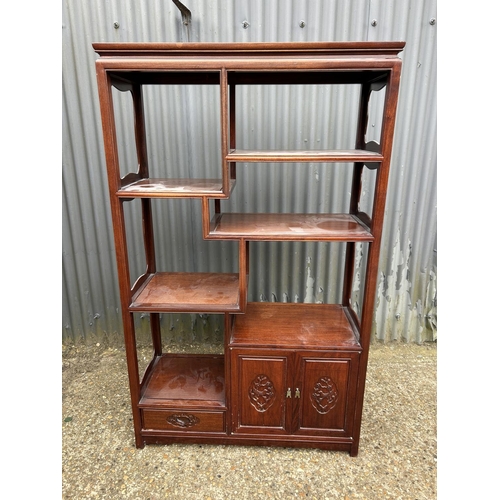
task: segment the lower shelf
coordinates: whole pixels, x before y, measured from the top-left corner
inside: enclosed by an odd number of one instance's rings
[[[165,432],[186,434],[209,433],[226,433],[226,417],[224,363],[224,357],[220,355],[193,355],[165,354],[154,360],[150,374],[144,382],[142,396],[138,406],[141,410],[141,415],[143,432]]]
[[[223,355],[193,354],[164,354],[155,360],[150,374],[144,382],[141,398],[139,404],[140,408],[160,409],[177,408],[200,409],[225,409],[225,392],[224,359]]]

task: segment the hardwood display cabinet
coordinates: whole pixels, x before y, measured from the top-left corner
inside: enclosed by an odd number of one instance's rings
[[[154,443],[207,443],[314,447],[358,454],[363,400],[375,296],[381,240],[402,60],[397,55],[404,49],[404,42],[299,43],[95,43],[97,77],[107,169],[136,446]],[[356,136],[353,149],[270,150],[237,148],[237,87],[244,85],[276,86],[313,85],[354,86],[359,89]],[[219,177],[206,179],[171,176],[168,164],[165,177],[151,178],[149,172],[143,89],[147,86],[210,86],[217,89],[219,104],[220,156]],[[257,241],[312,241],[345,246],[342,299],[338,304],[310,303],[247,302],[250,243]],[[325,163],[332,169],[348,163],[351,174],[349,209],[342,213],[235,213],[223,210],[221,200],[230,199],[237,181],[237,170],[253,163],[280,164],[285,162],[300,164]],[[157,268],[152,205],[168,198],[199,199],[203,238],[207,240],[233,240],[238,246],[238,273],[170,272]],[[163,354],[159,319],[161,313],[199,313],[224,315],[224,354]],[[120,164],[113,96],[117,91],[131,94],[138,167],[135,171]],[[134,200],[140,205],[146,267],[145,272],[132,284],[127,245],[125,206]],[[138,366],[134,314],[149,313],[154,356],[142,375]],[[356,263],[357,244],[366,245],[362,307],[358,312],[351,301]],[[371,120],[370,96],[383,96],[380,115],[380,140],[367,140],[367,128]],[[375,178],[369,210],[360,208],[362,175],[367,172]]]

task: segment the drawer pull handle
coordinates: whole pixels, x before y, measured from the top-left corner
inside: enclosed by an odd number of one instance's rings
[[[300,392],[299,388],[296,388],[295,394],[295,398],[300,398]]]
[[[192,427],[200,422],[199,418],[191,414],[173,414],[168,417],[167,420],[168,423],[174,426],[184,428]]]
[[[291,394],[291,388],[288,388],[287,391],[286,396],[287,398],[291,398],[292,397]]]

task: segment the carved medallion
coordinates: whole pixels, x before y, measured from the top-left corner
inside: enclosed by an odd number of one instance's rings
[[[265,412],[272,406],[276,398],[275,389],[271,380],[265,375],[261,374],[254,379],[250,385],[249,390],[249,398],[251,403],[258,412]]]
[[[326,376],[320,378],[316,383],[311,394],[311,401],[314,408],[321,414],[326,414],[335,407],[338,399],[338,390],[335,384],[331,378]]]
[[[192,427],[200,422],[199,418],[191,414],[187,414],[181,413],[183,414],[172,414],[167,418],[167,422],[174,426],[184,428]]]

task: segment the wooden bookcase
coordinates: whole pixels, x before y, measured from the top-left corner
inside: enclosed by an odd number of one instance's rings
[[[97,76],[114,235],[136,445],[180,442],[314,447],[358,453],[363,399],[377,278],[378,265],[400,77],[403,42],[311,43],[95,43]],[[360,89],[355,149],[329,150],[238,150],[236,135],[237,85],[307,85],[311,84],[355,85]],[[220,177],[215,179],[151,178],[149,172],[143,97],[144,85],[215,85],[220,91]],[[221,201],[232,196],[238,169],[251,162],[279,163],[312,163],[351,164],[352,176],[349,210],[345,213],[235,213],[222,211]],[[337,304],[246,302],[251,241],[316,241],[346,244],[342,301]],[[195,198],[201,201],[203,239],[238,241],[238,273],[210,273],[166,272],[158,270],[155,254],[152,199]],[[160,313],[224,314],[224,355],[166,354],[162,352]],[[138,169],[121,176],[112,89],[131,93]],[[146,270],[133,284],[130,278],[124,205],[138,198],[141,207]],[[154,354],[142,377],[139,372],[133,314],[149,313]],[[350,301],[355,267],[355,244],[367,244],[362,311],[356,313]],[[384,89],[380,141],[366,141],[370,96]],[[361,181],[364,168],[375,174],[371,211],[360,211]]]

